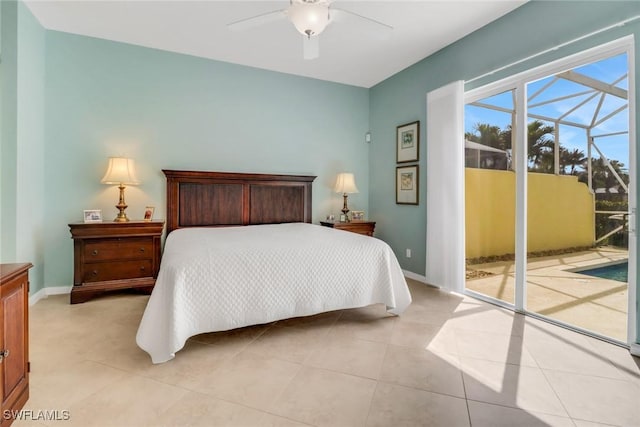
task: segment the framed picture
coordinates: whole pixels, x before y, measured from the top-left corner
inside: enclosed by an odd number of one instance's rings
[[[102,219],[101,210],[84,210],[84,223],[102,222]]]
[[[396,168],[396,204],[418,205],[419,183],[419,165],[413,165],[411,166],[400,166]]]
[[[352,215],[352,220],[364,220],[365,218],[365,212],[363,211],[357,211],[353,210],[355,211],[351,211]]]
[[[152,222],[154,211],[155,211],[155,207],[151,206],[147,206],[145,207],[144,216],[144,221],[150,222],[151,220]]]
[[[396,152],[397,163],[401,163],[417,161],[419,160],[419,121],[405,124],[397,127],[397,154]]]

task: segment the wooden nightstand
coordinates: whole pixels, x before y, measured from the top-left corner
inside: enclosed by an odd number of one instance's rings
[[[353,220],[349,222],[329,221],[321,221],[320,223],[321,225],[338,229],[352,232],[369,236],[373,236],[374,231],[376,222],[372,221],[358,220]]]
[[[147,293],[152,291],[160,265],[160,252],[161,236],[164,225],[164,221],[131,221],[124,223],[109,222],[89,223],[73,223],[69,225],[74,244],[74,276],[70,304],[81,303],[107,291],[130,288],[140,288]]]

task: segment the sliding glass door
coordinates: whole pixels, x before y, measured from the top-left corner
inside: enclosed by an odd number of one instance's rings
[[[528,119],[527,288],[526,300],[528,311],[622,342],[627,342],[628,294],[629,155],[628,60],[626,52],[581,65],[527,84],[528,102]]]
[[[629,76],[631,41],[621,41],[467,93],[465,101],[465,198],[466,292],[577,329],[619,342],[628,342],[635,326],[629,284],[635,287],[635,278],[626,273],[635,270],[634,246],[628,243],[635,240],[635,197],[629,190],[629,183],[634,181],[634,148],[629,142],[633,132],[629,109],[632,83]]]

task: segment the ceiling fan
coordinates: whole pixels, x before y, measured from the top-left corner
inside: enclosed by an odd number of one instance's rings
[[[347,10],[331,7],[331,0],[290,0],[289,8],[269,12],[233,22],[227,25],[230,30],[239,31],[260,26],[267,23],[288,18],[303,37],[303,57],[308,60],[319,58],[319,36],[332,21],[341,19],[345,17],[354,18],[373,24],[378,28],[384,31],[394,30],[392,26]]]

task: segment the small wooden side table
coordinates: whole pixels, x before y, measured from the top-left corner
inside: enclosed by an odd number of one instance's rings
[[[71,234],[74,241],[74,277],[70,300],[71,304],[82,303],[106,291],[130,288],[140,288],[147,293],[152,291],[159,269],[161,257],[161,236],[164,226],[164,221],[131,221],[126,223],[110,222],[86,223],[75,223],[69,224]]]
[[[369,236],[373,236],[376,222],[374,221],[357,220],[353,220],[349,222],[329,221],[320,221],[320,225],[342,230],[348,231]]]

